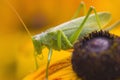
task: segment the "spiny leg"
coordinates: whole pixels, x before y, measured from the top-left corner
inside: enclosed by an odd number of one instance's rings
[[[58,31],[58,37],[57,44],[58,42],[58,46],[61,50],[61,43],[62,45],[61,41],[62,41],[61,37],[62,37],[66,40],[64,41],[69,45],[67,46],[73,47],[73,46],[70,42],[66,35],[65,35],[63,31],[59,30]]]
[[[46,70],[46,80],[48,80],[48,74],[49,76],[48,70],[50,63],[52,55],[52,48],[49,48],[48,59]]]
[[[82,1],[79,6],[73,17],[71,19],[77,18],[80,13],[81,9],[83,9],[84,13],[85,16],[86,14],[86,7],[84,2]]]
[[[120,25],[120,20],[116,22],[110,26],[104,29],[104,30],[108,31],[111,30],[116,27]]]
[[[94,7],[91,6],[89,9],[88,13],[87,14],[82,22],[77,30],[76,32],[75,30],[75,34],[74,32],[72,36],[71,34],[71,38],[70,36],[69,41],[73,44],[78,38],[83,28],[83,27],[89,16],[93,9],[93,11],[94,11],[97,22],[98,25],[101,30],[101,28],[100,21],[96,11]]]

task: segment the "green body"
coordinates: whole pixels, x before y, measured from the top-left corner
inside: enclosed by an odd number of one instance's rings
[[[33,42],[35,46],[35,48],[37,52],[38,53],[40,54],[42,50],[42,47],[45,46],[49,48],[55,49],[56,50],[60,50],[57,44],[57,41],[58,31],[62,31],[67,37],[68,38],[76,31],[81,24],[83,20],[85,17],[85,16],[81,17],[80,17],[70,21],[66,22],[55,27],[49,29],[44,32],[41,33],[37,35],[33,36]],[[91,14],[87,20],[83,27],[83,29],[80,35],[79,34],[79,38],[80,38],[88,33],[90,33],[91,32],[99,29],[99,27],[96,20],[95,15],[96,14]],[[108,24],[111,19],[111,14],[107,12],[99,12],[98,14],[101,24],[102,28],[106,25]],[[61,43],[61,49],[64,50],[72,48],[72,47],[67,44],[66,41],[65,42],[63,37]]]

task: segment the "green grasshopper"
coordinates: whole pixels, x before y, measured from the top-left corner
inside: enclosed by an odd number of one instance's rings
[[[81,17],[77,18],[76,18],[78,15],[81,9],[83,8],[84,12],[86,12],[86,11],[85,7],[86,8],[84,3],[82,2],[80,5],[73,18],[71,19],[74,19],[69,21],[52,28],[49,29],[41,33],[34,36],[31,36],[31,35],[25,24],[17,12],[14,8],[10,3],[8,3],[12,9],[16,14],[18,18],[21,22],[26,30],[30,36],[32,40],[34,47],[35,51],[36,51],[35,55],[36,65],[37,67],[37,61],[36,56],[40,55],[42,52],[42,50],[44,46],[48,48],[49,50],[48,55],[48,59],[46,71],[46,80],[48,80],[48,69],[50,62],[52,54],[52,50],[54,49],[59,51],[61,50],[65,50],[72,49],[75,42],[80,38],[81,38],[87,34],[96,30],[102,30],[100,29],[106,30],[110,30],[116,26],[118,26],[120,23],[120,21],[117,22],[110,26],[111,27],[103,28],[110,22],[111,18],[111,14],[108,12],[99,12],[97,13],[94,7],[91,6],[88,11],[86,15],[86,16]],[[93,10],[95,14],[91,14],[91,13]]]

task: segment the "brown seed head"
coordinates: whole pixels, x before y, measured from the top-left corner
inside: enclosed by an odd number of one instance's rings
[[[72,67],[75,73],[84,80],[116,80],[119,76],[120,78],[120,37],[114,35],[109,33],[110,32],[104,31],[100,30],[102,31],[96,31],[91,33],[87,36],[82,39],[80,39],[76,44],[75,42],[74,49],[72,57]]]

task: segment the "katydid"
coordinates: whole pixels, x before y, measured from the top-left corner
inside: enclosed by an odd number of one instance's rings
[[[8,3],[13,11],[14,11],[20,21],[23,25],[26,30],[31,38],[34,46],[35,51],[36,51],[35,55],[36,65],[37,67],[37,59],[36,59],[38,55],[42,54],[42,50],[44,46],[48,48],[49,49],[48,56],[48,61],[46,71],[46,80],[48,80],[48,69],[50,62],[52,54],[52,50],[54,50],[52,49],[60,51],[61,50],[65,50],[72,49],[75,42],[80,38],[81,38],[87,34],[96,30],[101,30],[101,29],[105,30],[109,30],[120,24],[120,21],[117,22],[111,26],[107,28],[103,28],[110,22],[111,18],[111,14],[108,12],[98,12],[98,14],[94,7],[91,6],[88,11],[89,12],[85,13],[87,15],[77,18],[76,18],[78,14],[79,13],[81,8],[83,8],[84,12],[86,12],[85,9],[86,8],[84,3],[83,2],[80,4],[80,8],[76,11],[78,12],[74,15],[75,16],[71,18],[74,19],[67,22],[63,23],[59,25],[49,29],[39,34],[32,36],[31,35],[31,34],[27,28],[25,24],[17,12],[14,8],[10,3]],[[91,13],[93,10],[95,14],[91,14]]]

